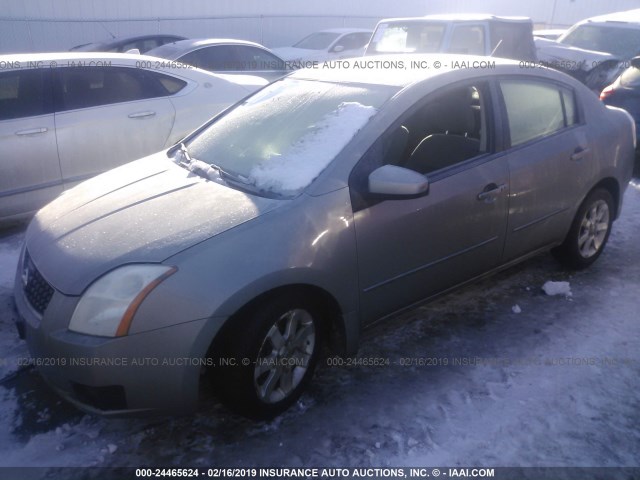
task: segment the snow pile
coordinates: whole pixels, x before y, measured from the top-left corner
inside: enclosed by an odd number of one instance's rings
[[[517,304],[516,304],[512,306],[512,311],[513,313],[518,314],[522,312],[521,307]]]
[[[571,297],[572,294],[569,282],[563,281],[556,282],[552,281],[546,281],[542,287],[542,288],[546,295],[552,296],[559,295],[563,295],[566,297]]]
[[[21,244],[19,243],[8,244],[3,242],[4,243],[0,243],[0,287],[12,288],[16,272],[17,265]]]
[[[249,175],[252,182],[261,189],[283,194],[290,194],[298,192],[311,183],[377,111],[374,107],[363,105],[357,102],[342,102],[336,110],[326,115],[316,124],[311,126],[308,132],[295,142],[287,152],[281,155],[275,155],[253,168]]]

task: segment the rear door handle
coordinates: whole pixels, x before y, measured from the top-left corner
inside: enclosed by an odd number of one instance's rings
[[[499,194],[506,188],[506,184],[502,184],[498,185],[494,183],[490,183],[477,196],[477,200],[482,201],[486,203],[493,203],[496,199]]]
[[[589,153],[590,149],[589,148],[585,148],[577,147],[571,157],[569,158],[573,161],[578,161],[582,159],[585,155]]]
[[[48,129],[44,127],[40,127],[42,128],[37,128],[22,130],[15,132],[15,134],[20,136],[31,135],[45,133],[49,130]]]
[[[156,115],[156,111],[144,111],[142,112],[138,112],[129,114],[128,117],[131,118],[143,118],[152,116]]]

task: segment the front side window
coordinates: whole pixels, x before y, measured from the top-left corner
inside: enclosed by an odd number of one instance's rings
[[[48,104],[45,92],[45,81],[43,71],[36,69],[23,70],[4,72],[0,73],[0,121],[4,120],[41,115],[49,112]]]
[[[345,35],[341,38],[340,38],[336,44],[336,46],[342,46],[346,50],[350,50],[362,48],[367,44],[370,38],[370,34],[365,32],[359,32]]]
[[[557,85],[534,81],[520,80],[507,80],[499,82],[506,107],[512,147],[532,140],[550,135],[566,127],[577,123],[575,102],[573,92]]]
[[[219,119],[187,144],[187,148],[192,159],[215,165],[251,186],[258,192],[287,197],[294,196],[311,183],[369,120],[379,108],[398,89],[389,87],[345,85],[326,82],[286,79],[274,83],[254,95]]]

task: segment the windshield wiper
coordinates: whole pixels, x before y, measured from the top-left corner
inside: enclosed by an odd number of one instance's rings
[[[184,143],[180,143],[179,148],[175,153],[174,157],[174,161],[180,165],[188,169],[192,161],[192,159],[189,153],[187,148]],[[179,154],[181,158],[177,158]]]
[[[255,188],[249,178],[239,174],[227,171],[222,167],[213,163],[210,164],[200,160],[192,158],[186,146],[182,142],[175,154],[174,159],[179,165],[193,173],[209,180],[227,183],[233,183],[249,189],[254,190]]]

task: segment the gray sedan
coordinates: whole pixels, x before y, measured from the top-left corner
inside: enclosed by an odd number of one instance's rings
[[[59,393],[84,409],[111,416],[148,411],[183,412],[196,408],[199,383],[206,373],[223,402],[243,414],[262,418],[277,415],[298,399],[325,350],[352,355],[362,330],[379,320],[547,249],[572,269],[587,267],[603,252],[632,172],[635,142],[633,121],[625,111],[604,106],[583,84],[561,73],[546,69],[523,70],[514,62],[496,59],[491,69],[481,57],[414,57],[406,56],[353,60],[338,70],[302,70],[270,85],[212,120],[171,149],[112,170],[76,187],[40,211],[29,226],[14,285],[20,328],[43,376]]]

